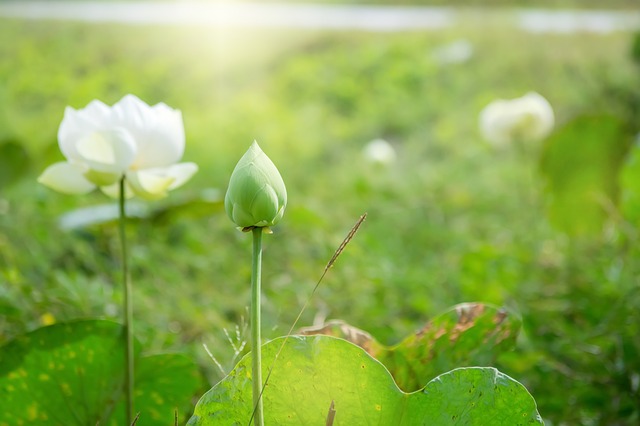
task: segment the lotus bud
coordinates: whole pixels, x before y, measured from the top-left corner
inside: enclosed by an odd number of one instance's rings
[[[285,184],[278,170],[274,164],[260,148],[255,141],[237,164],[231,176],[225,199],[225,209],[229,217],[236,225],[244,230],[256,227],[269,227],[275,225],[283,216],[287,201],[287,196]]]

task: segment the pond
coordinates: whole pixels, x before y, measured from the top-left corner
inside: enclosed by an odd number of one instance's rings
[[[437,30],[453,26],[460,19],[471,18],[479,24],[491,25],[492,18],[504,17],[513,22],[516,27],[529,32],[563,33],[580,31],[602,33],[640,29],[640,12],[598,10],[588,11],[532,9],[458,9],[450,7],[430,7],[298,4],[275,3],[271,4],[249,3],[161,3],[139,2],[115,3],[111,2],[27,1],[23,2],[11,1],[0,3],[0,16],[33,19],[75,20],[89,22],[113,22],[137,25],[152,24],[189,24],[228,27],[321,29],[326,30],[359,30],[374,31]]]

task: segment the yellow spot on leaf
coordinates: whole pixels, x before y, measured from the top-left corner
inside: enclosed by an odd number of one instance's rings
[[[56,320],[54,316],[51,313],[47,312],[40,316],[40,321],[43,326],[47,326],[50,325],[55,324]]]
[[[64,382],[62,383],[60,383],[60,385],[62,392],[66,395],[70,395],[72,394],[71,389],[68,383]]]
[[[376,404],[375,407],[376,411],[381,411],[382,408],[380,404]]]
[[[50,376],[48,374],[42,373],[37,377],[42,381],[46,381],[50,380]]]
[[[154,392],[152,395],[152,397],[155,403],[159,405],[163,405],[164,404],[164,400],[163,399],[159,394]]]
[[[27,408],[27,419],[31,421],[36,420],[38,416],[38,408],[36,404],[34,403]]]

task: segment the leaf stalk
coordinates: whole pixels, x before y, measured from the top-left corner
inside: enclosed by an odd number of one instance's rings
[[[255,426],[264,426],[262,394],[262,377],[261,354],[261,281],[262,247],[262,238],[263,230],[260,226],[252,228],[253,240],[252,272],[251,285],[251,321],[252,373],[253,417]]]
[[[133,411],[134,403],[134,362],[133,339],[133,317],[132,286],[130,276],[128,260],[126,232],[125,187],[125,176],[122,176],[119,183],[119,232],[121,247],[122,283],[123,283],[123,309],[124,329],[123,338],[125,345],[125,352],[124,356],[125,370],[124,392],[125,396],[125,410],[126,424],[131,425],[134,421]]]

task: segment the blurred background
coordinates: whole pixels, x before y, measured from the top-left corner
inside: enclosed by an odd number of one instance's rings
[[[366,222],[326,277],[301,320],[301,326],[338,318],[368,331],[384,344],[395,344],[447,308],[460,302],[481,301],[508,307],[522,317],[524,325],[516,351],[502,356],[495,366],[528,386],[548,424],[636,425],[640,418],[640,295],[639,288],[640,160],[634,141],[640,129],[640,17],[635,0],[493,1],[387,0],[302,2],[159,2],[149,1],[58,2],[0,1],[0,344],[38,326],[84,317],[120,318],[117,227],[103,205],[113,202],[97,192],[83,198],[57,194],[35,182],[45,166],[61,159],[56,137],[65,107],[82,108],[95,98],[111,105],[130,92],[152,105],[161,101],[183,112],[187,141],[185,161],[196,161],[201,169],[191,182],[161,202],[131,202],[130,240],[137,336],[148,351],[179,350],[197,357],[211,385],[232,368],[247,337],[251,238],[237,231],[224,212],[222,201],[233,166],[255,139],[279,168],[290,194],[285,218],[264,241],[264,338],[285,335],[337,247],[361,213],[369,212]],[[481,137],[477,115],[493,99],[520,97],[531,90],[544,95],[555,111],[555,130],[544,142],[496,147]],[[221,365],[208,358],[204,343]]]

